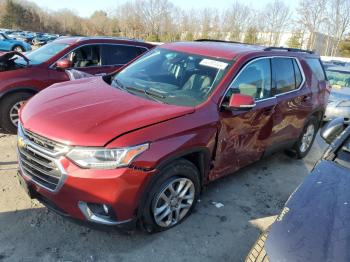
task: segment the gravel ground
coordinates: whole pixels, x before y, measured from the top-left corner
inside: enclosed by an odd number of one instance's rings
[[[182,224],[166,232],[150,235],[137,231],[127,234],[113,229],[109,230],[98,230],[74,223],[49,211],[36,201],[31,201],[20,187],[16,177],[17,164],[15,150],[16,140],[15,136],[5,135],[0,130],[0,261],[136,261],[243,261],[246,255],[258,236],[261,228],[265,227],[271,220],[271,216],[278,214],[288,197],[302,181],[319,158],[325,146],[318,136],[310,154],[303,160],[294,160],[282,153],[276,154],[246,168],[231,176],[219,180],[209,185],[203,193],[194,213]],[[221,203],[225,206],[220,208],[216,207],[213,202]]]

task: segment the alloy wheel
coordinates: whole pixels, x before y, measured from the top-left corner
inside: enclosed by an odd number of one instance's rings
[[[9,112],[9,116],[11,121],[14,126],[18,126],[19,116],[19,111],[21,107],[25,102],[26,101],[20,101],[16,103],[15,103],[11,108]]]
[[[304,153],[305,152],[309,149],[312,144],[312,143],[314,136],[315,132],[315,128],[313,124],[310,124],[305,131],[303,135],[300,147],[300,151]]]
[[[158,195],[155,202],[152,212],[156,223],[163,228],[172,226],[180,222],[184,218],[191,208],[193,204],[195,197],[195,187],[193,183],[190,179],[184,178],[179,178],[169,182],[164,188]]]
[[[19,52],[23,52],[23,49],[19,46],[18,46],[14,48],[14,51]]]

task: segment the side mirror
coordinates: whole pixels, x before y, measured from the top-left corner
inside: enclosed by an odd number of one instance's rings
[[[72,62],[67,59],[62,59],[58,61],[57,61],[55,65],[56,68],[59,69],[64,70],[68,69],[72,67]]]
[[[239,110],[248,110],[254,108],[256,105],[254,98],[252,96],[241,94],[233,94],[230,99],[228,107],[228,109]]]
[[[326,143],[331,144],[335,138],[341,134],[345,128],[344,118],[337,118],[327,123],[321,130],[320,136],[324,139]]]

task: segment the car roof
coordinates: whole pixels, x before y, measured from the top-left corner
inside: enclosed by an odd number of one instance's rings
[[[110,37],[100,36],[102,37],[97,36],[93,37],[75,36],[62,36],[64,37],[60,37],[55,40],[53,40],[57,43],[62,43],[71,45],[80,42],[99,41],[105,41],[109,42],[118,41],[118,42],[123,41],[133,43],[137,42],[138,43],[143,46],[146,45],[152,45],[137,39],[124,38],[118,37]]]
[[[314,56],[314,53],[311,51],[299,49],[279,47],[269,47],[257,45],[241,43],[237,42],[224,41],[220,40],[201,39],[196,41],[188,42],[177,42],[164,44],[160,47],[167,49],[180,52],[184,52],[193,54],[198,55],[212,57],[217,59],[232,60],[239,55],[250,53],[262,53],[266,55],[289,55],[293,52],[293,55],[298,55],[305,54]]]
[[[238,43],[223,42],[201,41],[199,42],[196,41],[192,42],[181,42],[167,43],[162,45],[161,48],[163,48],[175,51],[182,52],[190,53],[192,54],[205,56],[214,57],[219,59],[232,60],[239,54],[243,52],[263,51],[264,47],[255,45],[242,44]]]

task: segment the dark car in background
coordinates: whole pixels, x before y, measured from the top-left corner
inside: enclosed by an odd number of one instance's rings
[[[330,145],[319,162],[315,166],[310,174],[291,196],[276,220],[268,230],[261,235],[246,258],[246,262],[268,262],[281,261],[285,262],[326,261],[346,262],[350,261],[349,244],[350,228],[349,223],[350,215],[350,129],[342,118],[337,118],[326,125],[321,131],[321,135]]]
[[[15,54],[11,55],[7,54],[0,55],[0,125],[9,132],[16,132],[18,119],[18,111],[22,104],[35,94],[45,88],[55,83],[62,82],[70,79],[65,70],[72,68],[94,75],[103,75],[117,70],[137,57],[147,51],[153,48],[153,45],[140,41],[129,39],[98,37],[62,37],[48,44],[25,55],[25,57],[19,57]]]
[[[332,91],[330,95],[328,104],[327,109],[324,116],[324,121],[329,121],[338,117],[343,117],[346,123],[350,121],[350,67],[342,66],[333,66],[326,68],[326,73],[329,81],[332,87]]]

